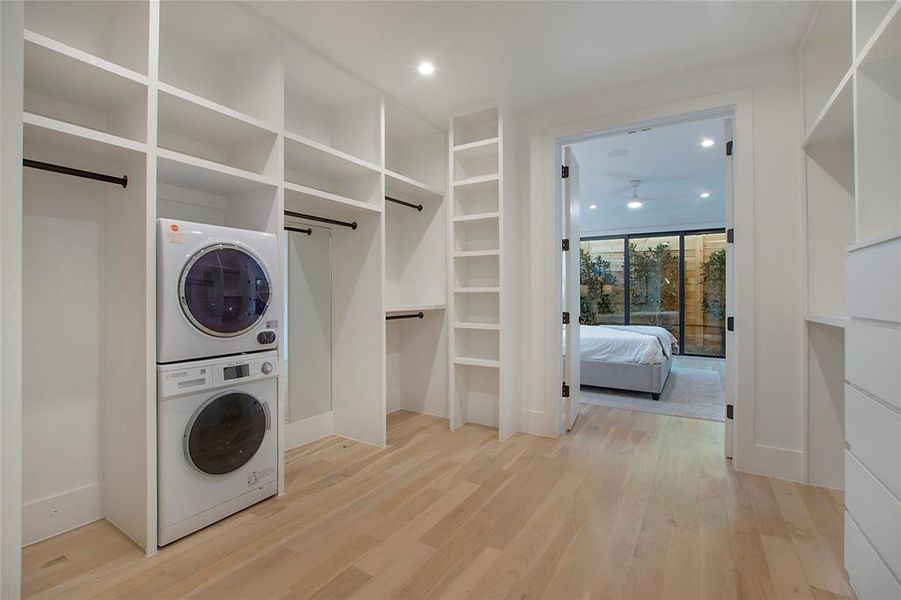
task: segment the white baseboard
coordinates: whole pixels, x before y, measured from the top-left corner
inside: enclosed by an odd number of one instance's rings
[[[102,518],[100,483],[94,483],[52,496],[33,501],[24,505],[22,511],[22,523],[23,545],[28,545],[98,520]]]
[[[803,483],[806,483],[806,470],[805,455],[803,451],[762,445],[754,445],[747,453],[743,448],[739,448],[738,462],[735,466],[736,470],[743,472]]]
[[[302,420],[285,424],[285,448],[289,450],[321,438],[334,433],[334,413],[331,411]]]

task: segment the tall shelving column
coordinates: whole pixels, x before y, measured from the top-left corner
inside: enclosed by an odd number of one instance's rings
[[[499,108],[495,106],[451,117],[449,129],[449,212],[448,256],[449,318],[451,323],[450,346],[449,410],[452,430],[468,422],[499,428],[500,439],[506,439],[513,431],[507,403],[511,401],[504,376],[509,370],[509,358],[505,352],[506,320],[504,283],[505,279],[504,232],[505,215],[503,125]]]

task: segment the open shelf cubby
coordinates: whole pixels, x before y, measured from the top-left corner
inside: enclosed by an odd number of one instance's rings
[[[253,17],[241,6],[230,3],[217,3],[212,11],[206,2],[161,2],[160,7],[159,57],[159,78],[161,82],[258,119],[277,127],[281,126],[283,117],[282,102],[283,74],[277,34],[261,20]]]
[[[870,241],[901,230],[901,123],[901,13],[896,11],[879,38],[864,57],[857,70],[857,132],[858,180],[857,195],[858,207],[857,242]]]
[[[454,393],[452,398],[455,420],[460,423],[474,423],[492,427],[498,427],[499,419],[500,373],[499,369],[474,363],[456,362],[454,369]]]
[[[491,177],[467,184],[454,186],[454,200],[453,213],[455,217],[467,217],[499,214],[499,177]]]
[[[455,300],[457,322],[499,325],[500,312],[499,307],[499,295],[495,293],[461,293],[457,292]]]
[[[391,202],[385,202],[385,257],[386,263],[384,299],[387,306],[437,305],[446,303],[446,212],[444,203],[432,199],[423,201],[415,197],[396,193],[400,190],[393,190],[393,197],[408,202],[421,204],[421,211]]]
[[[276,233],[278,229],[277,186],[262,180],[252,180],[232,171],[184,160],[175,155],[161,155],[157,161],[157,216],[195,222]]]
[[[146,141],[147,125],[147,99],[148,91],[146,77],[71,48],[36,33],[26,31],[24,46],[24,110],[28,112],[97,131],[142,142]]]
[[[27,30],[56,41],[84,53],[144,75],[148,75],[149,22],[151,11],[148,1],[59,1],[48,1],[25,2],[25,26]]]
[[[492,107],[455,117],[453,121],[453,146],[452,150],[479,142],[499,138],[499,113],[497,107]]]
[[[275,178],[278,169],[277,142],[277,133],[258,124],[220,110],[198,98],[161,88],[158,99],[158,146],[162,148],[256,174]]]
[[[381,102],[379,97],[369,88],[322,58],[295,44],[286,44],[284,52],[285,60],[284,121],[286,131],[379,167],[382,165],[381,142]]]
[[[847,0],[837,0],[832,2],[822,2],[801,47],[801,73],[804,85],[803,101],[805,124],[805,133],[809,133],[822,110],[851,65],[853,52],[851,39],[852,3]]]
[[[446,179],[445,167],[446,137],[444,132],[413,112],[390,102],[385,102],[385,166],[387,170],[440,193],[444,191]]]
[[[454,223],[454,235],[453,244],[454,252],[463,253],[485,251],[499,251],[499,232],[498,221],[490,219],[476,220],[458,221]]]
[[[424,310],[422,319],[407,319],[391,320],[386,323],[386,412],[390,414],[398,410],[405,410],[444,417],[448,414],[447,390],[448,386],[447,335],[444,310]]]
[[[891,8],[895,4],[895,0],[869,0],[854,2],[855,10],[855,56],[859,56],[864,49]]]
[[[285,180],[298,186],[337,197],[378,207],[383,205],[381,174],[376,166],[333,153],[320,145],[288,134],[285,138]]]
[[[497,174],[499,166],[499,141],[497,137],[461,146],[456,146],[453,150],[454,181],[460,181]]]
[[[456,288],[475,288],[486,287],[491,288],[500,286],[499,255],[488,255],[486,256],[454,256],[454,284]]]

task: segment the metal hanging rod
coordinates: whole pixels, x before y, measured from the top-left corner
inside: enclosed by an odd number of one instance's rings
[[[288,226],[284,226],[284,230],[301,233],[308,235],[312,235],[312,228],[300,228]]]
[[[128,180],[126,175],[119,177],[87,171],[70,167],[23,158],[23,166],[36,169],[79,177],[94,180],[121,185],[123,188],[127,188]]]
[[[386,316],[386,320],[414,319],[412,318],[420,319],[424,318],[424,314],[421,310],[418,313],[402,315],[392,315]]]
[[[387,196],[385,196],[385,200],[401,205],[421,211],[423,210],[423,204],[415,204],[398,199]]]
[[[332,224],[347,227],[355,231],[357,227],[357,222],[347,222],[301,213],[286,210],[284,212],[285,216],[288,216],[301,219],[310,220]]]

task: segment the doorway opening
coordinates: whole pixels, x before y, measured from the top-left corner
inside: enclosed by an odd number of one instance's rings
[[[570,429],[582,405],[597,405],[728,423],[726,437],[732,438],[726,381],[729,370],[729,312],[732,283],[732,114],[723,112],[585,136],[562,145],[563,223],[570,250],[563,253],[564,375],[569,382],[564,387],[565,420]]]

